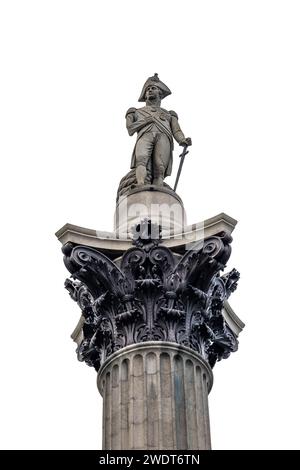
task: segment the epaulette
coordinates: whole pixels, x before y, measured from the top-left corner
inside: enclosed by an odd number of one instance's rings
[[[136,109],[137,108],[132,107],[128,109],[125,116],[126,118],[128,114],[135,113]]]
[[[172,116],[177,118],[178,120],[178,116],[176,112],[172,110],[169,111],[169,112],[171,115]]]

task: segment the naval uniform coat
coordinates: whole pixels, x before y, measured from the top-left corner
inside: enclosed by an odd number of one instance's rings
[[[174,145],[173,138],[179,143],[185,139],[185,137],[178,123],[178,115],[173,111],[168,111],[160,107],[149,106],[145,106],[139,109],[133,108],[129,108],[126,114],[126,124],[129,135],[133,135],[137,131],[137,142],[142,138],[145,133],[154,131],[164,133],[168,138],[170,142],[170,155],[168,161],[168,165],[165,172],[165,176],[171,175],[173,157],[172,157]],[[132,156],[131,165],[131,169],[136,168],[136,145],[135,145]],[[152,117],[153,122],[147,122],[147,118]]]

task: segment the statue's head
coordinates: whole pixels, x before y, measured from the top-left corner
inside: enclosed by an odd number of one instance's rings
[[[148,78],[145,83],[138,101],[140,102],[144,102],[150,99],[158,98],[162,99],[171,94],[171,90],[162,82],[160,81],[157,73],[155,73],[154,76]]]
[[[145,101],[157,100],[157,99],[161,100],[162,98],[162,92],[160,88],[153,84],[147,87],[145,93]]]

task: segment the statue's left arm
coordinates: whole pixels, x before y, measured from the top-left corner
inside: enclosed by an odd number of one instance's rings
[[[186,146],[192,145],[192,142],[190,138],[186,138],[180,127],[178,120],[178,116],[176,112],[174,111],[168,111],[171,115],[171,128],[174,139],[178,142],[179,145],[188,145]]]

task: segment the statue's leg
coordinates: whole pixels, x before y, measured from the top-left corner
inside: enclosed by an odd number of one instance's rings
[[[168,165],[171,153],[170,140],[165,134],[161,133],[158,137],[154,148],[153,157],[153,169],[154,177],[153,184],[159,185],[163,185],[164,178],[166,169]]]
[[[152,153],[154,144],[154,138],[152,133],[146,133],[137,141],[136,148],[136,175],[137,185],[141,185],[145,184],[145,179],[147,175],[147,165]]]

